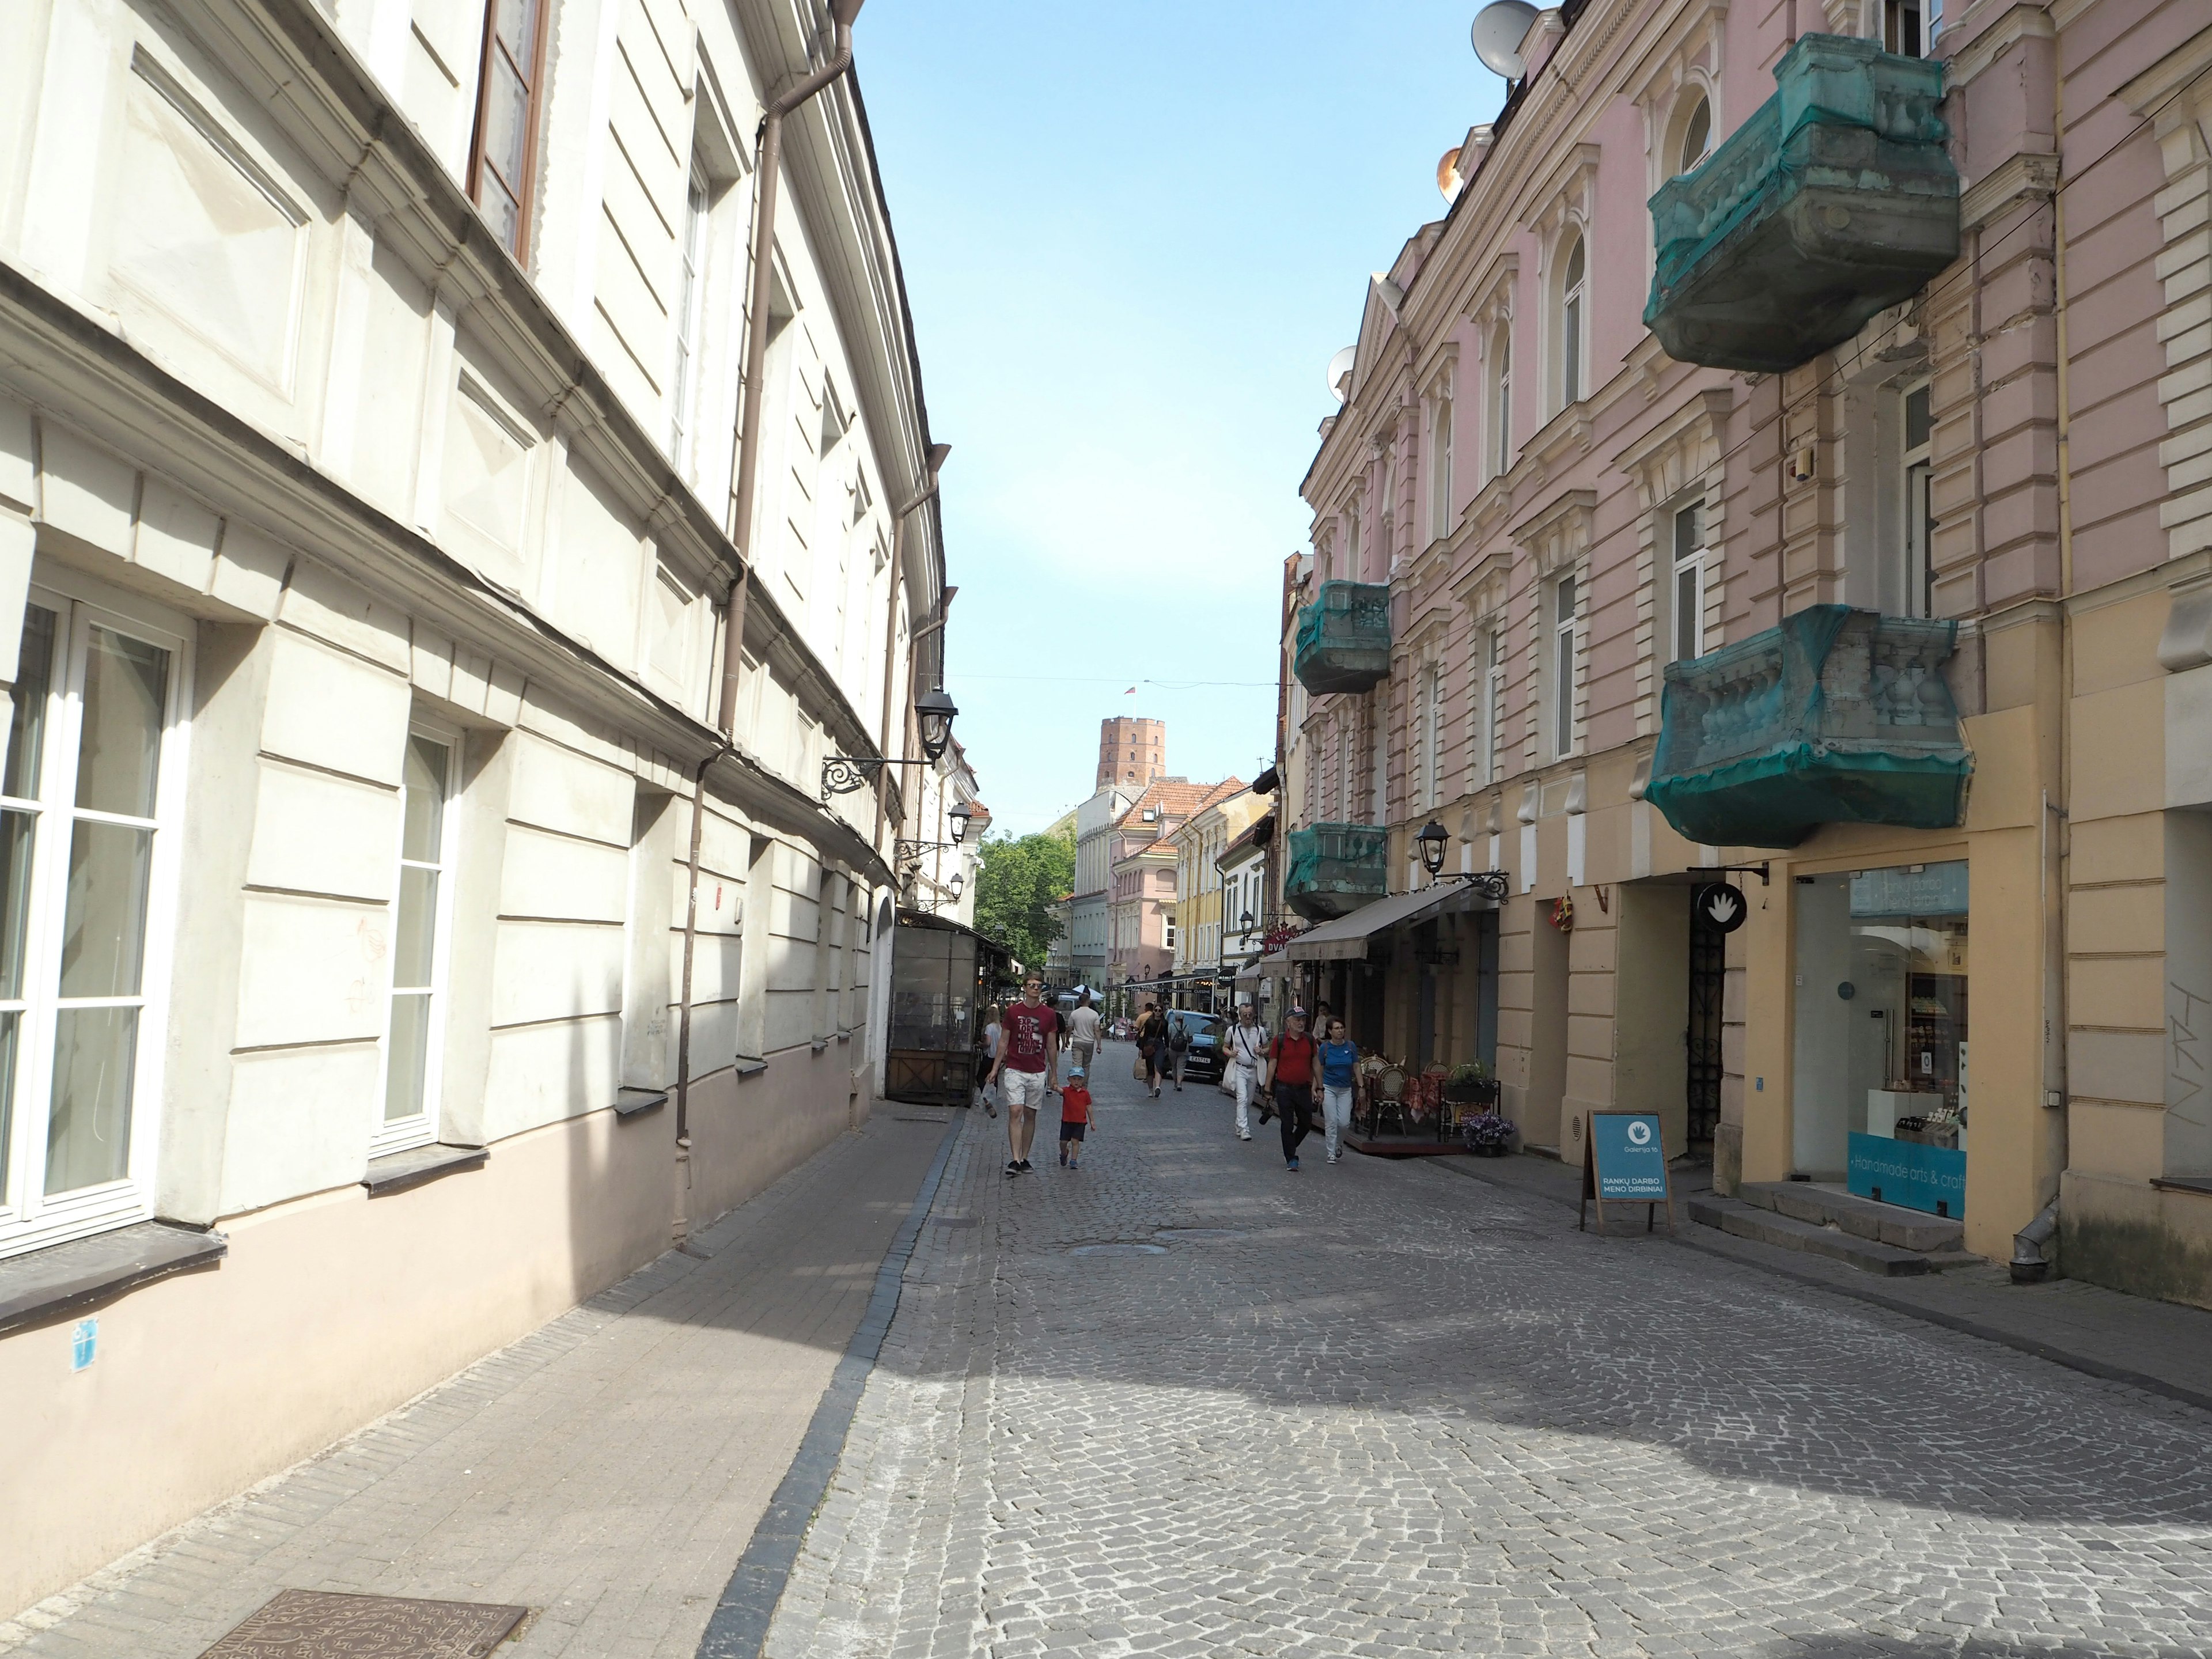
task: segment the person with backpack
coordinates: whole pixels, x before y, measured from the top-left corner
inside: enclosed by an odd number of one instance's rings
[[[1157,1003],[1148,1001],[1137,1030],[1136,1037],[1143,1081],[1148,1089],[1151,1098],[1158,1099],[1160,1096],[1160,1081],[1166,1065],[1166,1024],[1158,1011]]]
[[[1262,1083],[1272,1093],[1274,1109],[1281,1121],[1280,1136],[1288,1172],[1299,1170],[1298,1146],[1310,1132],[1313,1086],[1316,1074],[1317,1045],[1307,1032],[1304,1011],[1294,1007],[1288,1019],[1286,1030],[1266,1049],[1267,1068]]]
[[[1192,1043],[1192,1036],[1187,1018],[1179,1012],[1170,1018],[1167,1040],[1168,1067],[1176,1091],[1182,1092],[1184,1072]]]
[[[1229,1033],[1226,1055],[1237,1103],[1236,1129],[1240,1140],[1251,1139],[1250,1113],[1259,1091],[1260,1070],[1268,1042],[1267,1031],[1257,1022],[1255,1005],[1248,1000],[1237,1005],[1237,1022]]]

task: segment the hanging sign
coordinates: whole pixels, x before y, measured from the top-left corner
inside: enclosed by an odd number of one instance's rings
[[[1742,890],[1726,882],[1702,884],[1693,893],[1691,912],[1696,920],[1710,929],[1726,935],[1738,930],[1748,915],[1748,903]]]
[[[1604,1231],[1604,1202],[1642,1202],[1647,1206],[1647,1231],[1655,1228],[1657,1206],[1665,1204],[1672,1232],[1674,1224],[1668,1171],[1659,1118],[1656,1114],[1601,1112],[1591,1114],[1585,1148],[1583,1203],[1578,1213],[1578,1230],[1585,1224],[1589,1203],[1595,1201],[1600,1230]]]

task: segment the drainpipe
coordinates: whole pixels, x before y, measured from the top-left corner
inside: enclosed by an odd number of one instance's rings
[[[693,775],[694,796],[689,840],[686,911],[682,951],[676,1093],[677,1110],[677,1204],[672,1228],[672,1244],[678,1249],[687,1249],[690,1145],[688,1109],[690,1079],[690,1049],[699,871],[702,840],[704,778],[712,764],[733,750],[726,740],[703,757]]]
[[[865,0],[830,0],[835,31],[833,55],[822,66],[799,80],[768,105],[757,137],[756,173],[759,181],[751,249],[752,287],[747,321],[744,374],[744,411],[735,440],[738,453],[732,536],[744,556],[726,608],[726,641],[718,724],[726,734],[732,732],[742,663],[742,647],[753,560],[750,539],[757,495],[769,318],[774,277],[774,234],[779,200],[781,132],[785,118],[843,76],[853,63],[853,24]]]

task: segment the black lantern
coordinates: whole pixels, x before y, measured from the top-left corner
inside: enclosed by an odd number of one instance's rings
[[[1245,939],[1249,939],[1255,927],[1255,919],[1252,912],[1248,909],[1243,912],[1241,918],[1242,935]]]
[[[963,801],[954,805],[948,814],[951,841],[956,846],[963,842],[974,814],[971,808]]]
[[[956,902],[961,897],[964,888],[964,874],[957,872],[947,884],[947,891]]]
[[[958,711],[942,688],[922,694],[915,702],[922,750],[927,758],[933,763],[941,759],[949,744],[951,724]]]
[[[1422,866],[1432,878],[1442,872],[1450,837],[1449,832],[1437,822],[1432,819],[1415,836]]]

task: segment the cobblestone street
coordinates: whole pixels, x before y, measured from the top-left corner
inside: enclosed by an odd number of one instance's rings
[[[968,1122],[912,1262],[901,1308],[768,1641],[770,1655],[1513,1655],[1547,1656],[2200,1655],[2212,1650],[2212,1420],[2197,1410],[1653,1237],[1578,1236],[1560,1206],[1434,1168],[1352,1157],[1331,1168],[1310,1140],[1303,1173],[1286,1174],[1272,1128],[1237,1142],[1227,1103],[1211,1086],[1144,1101],[1118,1045],[1100,1062],[1101,1120],[1079,1174],[1056,1168],[1048,1120],[1030,1176],[1006,1180],[1003,1119]]]

